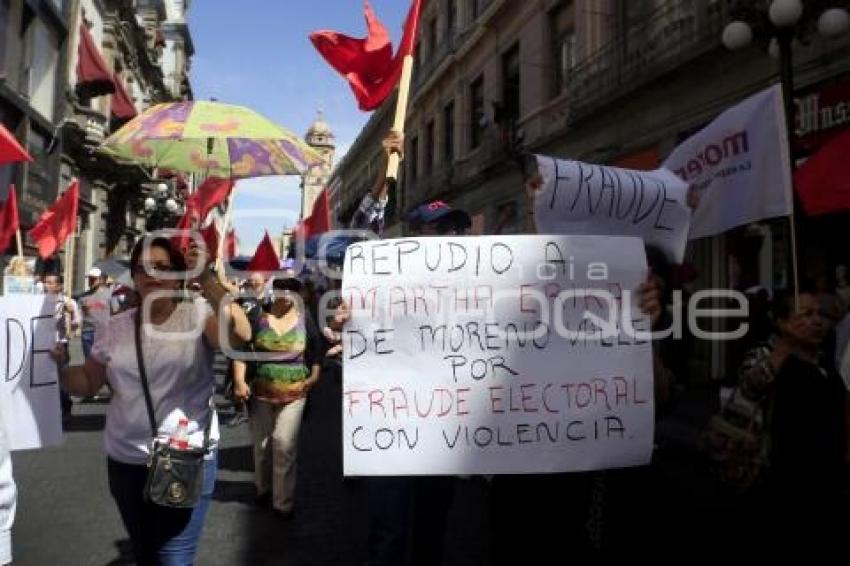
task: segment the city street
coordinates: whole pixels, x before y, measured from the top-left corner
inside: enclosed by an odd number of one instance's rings
[[[365,489],[358,480],[343,481],[340,436],[339,386],[324,378],[313,391],[301,433],[295,518],[285,521],[276,518],[270,511],[254,507],[253,465],[248,424],[222,428],[219,471],[213,503],[204,529],[196,562],[200,565],[270,564],[293,565],[361,565],[365,559],[367,529]],[[19,490],[17,517],[13,532],[16,565],[112,565],[131,564],[129,543],[116,508],[108,492],[105,455],[102,448],[102,433],[106,404],[80,402],[74,406],[74,416],[63,447],[13,454],[14,470]],[[461,481],[448,529],[447,564],[460,566],[486,563],[488,554],[486,488],[482,479]],[[222,422],[231,408],[222,402]]]

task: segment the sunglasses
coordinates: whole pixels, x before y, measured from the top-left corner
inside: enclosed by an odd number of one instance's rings
[[[172,272],[176,269],[170,264],[162,262],[154,262],[147,264],[142,263],[134,265],[130,272],[134,275],[141,273],[151,277],[155,277],[157,272]]]

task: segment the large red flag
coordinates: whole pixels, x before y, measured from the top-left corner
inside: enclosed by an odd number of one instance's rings
[[[199,219],[195,203],[191,200],[187,200],[185,213],[180,219],[174,229],[181,232],[172,237],[172,242],[175,247],[185,253],[189,246],[193,238],[190,232],[194,229]]]
[[[0,213],[0,255],[7,249],[19,228],[19,220],[15,189],[14,185],[10,185],[8,189],[8,195],[6,200]]]
[[[187,199],[193,202],[198,215],[201,220],[205,219],[208,213],[216,206],[226,200],[234,186],[234,181],[231,179],[225,179],[210,177],[205,180],[198,188],[196,192]]]
[[[392,46],[386,29],[374,14],[368,2],[364,2],[364,10],[368,33],[365,38],[355,38],[333,31],[323,30],[310,33],[310,39],[323,58],[338,72],[346,78],[358,102],[360,109],[364,111],[374,110],[382,104],[399,82],[401,76],[403,59],[413,52],[422,0],[413,0],[404,25],[404,31],[398,51],[392,56]]]
[[[219,234],[215,222],[211,222],[207,227],[200,230],[200,233],[206,245],[208,254],[211,260],[217,259]]]
[[[330,231],[330,213],[327,190],[328,189],[324,189],[314,202],[311,215],[300,223],[299,230],[303,230],[303,238],[307,238]]]
[[[234,230],[230,230],[227,234],[224,247],[225,249],[224,253],[226,258],[232,258],[236,256],[237,252],[238,244],[236,235]]]
[[[280,260],[277,251],[275,250],[267,231],[264,237],[258,246],[253,257],[246,268],[247,271],[275,271],[280,269]]]
[[[0,164],[4,164],[22,161],[33,161],[32,157],[27,153],[12,134],[0,123]]]
[[[79,181],[74,178],[69,187],[55,203],[45,211],[34,227],[29,230],[29,235],[37,245],[39,255],[43,260],[51,257],[65,242],[70,235],[75,231],[76,227],[79,193]]]
[[[809,215],[815,215],[850,210],[850,128],[832,138],[795,171],[794,182],[805,212]]]

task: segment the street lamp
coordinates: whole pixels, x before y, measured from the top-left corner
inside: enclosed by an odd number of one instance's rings
[[[793,44],[799,31],[803,37],[806,31],[801,23],[805,16],[807,22],[813,21],[814,14],[805,10],[801,0],[772,0],[767,11],[769,24],[766,29],[772,36],[767,50],[771,56],[779,59],[781,85],[783,93],[791,173],[796,167],[794,154],[796,130],[794,126],[794,103]],[[850,15],[845,9],[833,7],[823,11],[817,20],[817,30],[820,35],[830,38],[840,35],[850,27]],[[728,50],[740,50],[750,45],[754,34],[750,23],[742,20],[736,20],[729,23],[723,31],[722,41]],[[799,292],[796,234],[794,212],[789,217],[791,236],[791,250],[792,272],[794,279],[795,299]]]
[[[159,182],[153,186],[152,195],[146,197],[143,201],[143,209],[147,219],[145,225],[146,231],[153,231],[158,229],[172,227],[176,217],[182,214],[182,204],[169,183],[163,182]]]

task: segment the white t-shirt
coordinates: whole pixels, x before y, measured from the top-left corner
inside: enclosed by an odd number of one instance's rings
[[[179,420],[185,416],[189,421],[190,445],[202,447],[204,426],[212,419],[210,438],[213,447],[219,438],[218,421],[209,403],[214,390],[213,351],[208,345],[202,333],[204,322],[212,311],[205,301],[179,303],[169,319],[162,325],[142,327],[142,347],[147,377],[160,439],[166,441],[177,427]],[[104,440],[106,453],[117,461],[130,464],[143,464],[147,462],[151,432],[135,351],[134,324],[135,308],[112,317],[97,335],[91,353],[92,358],[105,366],[107,379],[112,389],[112,397],[107,410]]]

